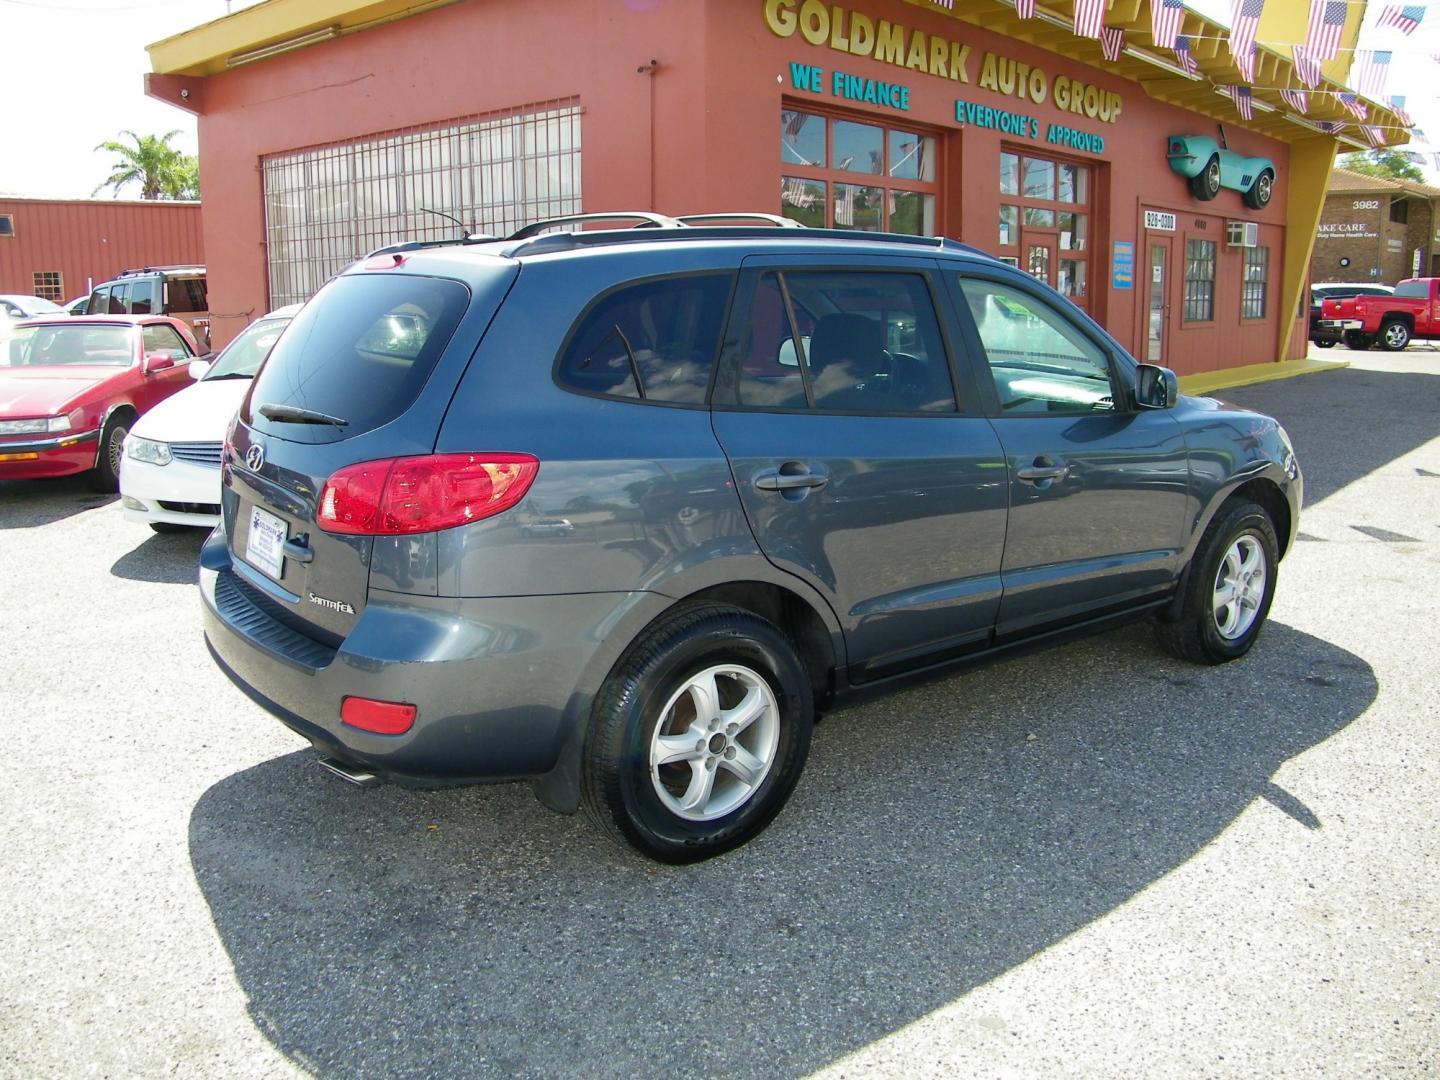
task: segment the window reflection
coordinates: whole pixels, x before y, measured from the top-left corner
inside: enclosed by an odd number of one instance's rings
[[[823,117],[792,110],[781,110],[781,160],[785,163],[822,167],[826,165],[825,146],[825,121]]]
[[[867,173],[879,175],[883,172],[883,150],[884,134],[882,128],[846,121],[835,121],[834,126],[834,167],[839,170]]]

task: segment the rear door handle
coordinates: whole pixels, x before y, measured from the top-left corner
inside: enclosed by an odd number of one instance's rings
[[[801,489],[821,488],[828,483],[828,476],[807,471],[790,473],[775,470],[757,474],[752,482],[758,490],[780,492]]]
[[[282,546],[283,555],[287,558],[302,563],[309,563],[313,560],[314,554],[313,550],[304,543],[309,538],[302,535],[293,540],[286,540]]]
[[[1016,475],[1021,481],[1032,482],[1062,479],[1068,475],[1069,469],[1067,465],[1057,465],[1049,458],[1043,455],[1036,458],[1032,466],[1022,467],[1016,470]]]

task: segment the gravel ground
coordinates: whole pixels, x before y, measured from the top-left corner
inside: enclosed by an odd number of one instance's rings
[[[1161,655],[1142,626],[988,667],[833,713],[817,731],[809,768],[788,810],[755,844],[697,868],[658,868],[610,847],[582,820],[545,812],[522,785],[427,793],[353,789],[319,772],[304,745],[235,691],[207,659],[192,581],[198,536],[153,536],[76,481],[0,485],[0,589],[11,657],[0,668],[0,719],[13,747],[0,802],[5,914],[0,932],[0,1074],[7,1076],[800,1076],[1440,1076],[1440,748],[1434,593],[1440,573],[1440,356],[1354,356],[1355,368],[1222,395],[1276,413],[1290,428],[1307,475],[1309,505],[1263,638],[1245,662],[1212,670]]]

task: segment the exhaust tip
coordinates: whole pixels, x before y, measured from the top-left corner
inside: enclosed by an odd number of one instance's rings
[[[321,768],[351,784],[360,787],[374,787],[380,785],[383,781],[377,774],[352,764],[330,757],[318,757],[316,762]]]

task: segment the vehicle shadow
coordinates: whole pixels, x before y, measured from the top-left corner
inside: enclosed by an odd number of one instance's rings
[[[1352,368],[1215,392],[1222,399],[1278,418],[1290,434],[1304,474],[1306,505],[1312,505],[1440,435],[1440,367],[1433,373]],[[1432,401],[1436,408],[1397,408],[1401,403]],[[1327,465],[1323,471],[1315,466],[1322,461]]]
[[[1360,717],[1378,693],[1374,672],[1360,657],[1274,622],[1246,662],[1210,670],[1161,657],[1142,626],[986,668],[832,714],[817,730],[810,765],[791,804],[767,833],[734,854],[693,867],[658,867],[605,844],[585,819],[545,812],[521,785],[423,793],[390,787],[358,791],[319,773],[308,751],[275,759],[217,782],[194,806],[189,831],[193,869],[258,1027],[286,1056],[318,1076],[800,1076],[884,1036],[991,980],[1118,906],[1189,858],[1259,798],[1304,830],[1324,827],[1324,815],[1271,781],[1277,767]]]
[[[162,584],[194,585],[198,575],[198,556],[208,532],[202,528],[188,529],[181,533],[165,534],[150,533],[141,526],[135,526],[148,534],[148,539],[123,555],[112,564],[109,572],[116,577]]]
[[[114,502],[119,496],[114,493],[98,493],[90,487],[88,476],[80,475],[29,480],[0,481],[0,530],[30,528],[47,525]]]

